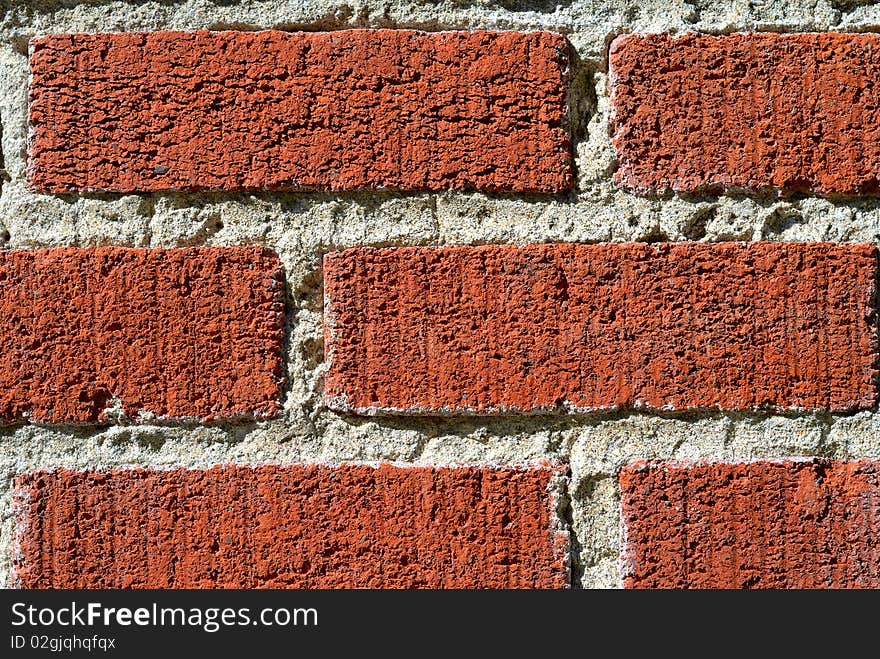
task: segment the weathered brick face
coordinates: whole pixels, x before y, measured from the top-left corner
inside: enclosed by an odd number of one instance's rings
[[[555,245],[380,249],[355,249],[327,255],[324,261],[327,359],[326,396],[331,408],[358,413],[458,414],[637,408],[657,410],[791,408],[840,410],[869,408],[876,401],[876,339],[874,305],[876,253],[874,246],[776,243],[668,244]]]
[[[875,461],[838,461],[816,460],[718,464],[658,463],[633,465],[621,471],[622,510],[627,542],[624,557],[626,586],[641,588],[880,588],[880,465]]]
[[[0,344],[0,422],[27,420],[55,423],[107,422],[105,409],[118,406],[127,415],[136,418],[142,412],[164,418],[229,419],[239,417],[259,418],[277,416],[281,406],[283,324],[283,277],[278,256],[262,247],[181,249],[72,248],[0,252]]]
[[[384,188],[407,190],[472,189],[556,193],[572,186],[572,168],[566,114],[567,45],[562,35],[547,33],[447,32],[432,34],[401,30],[354,30],[328,33],[240,32],[165,32],[144,34],[53,35],[32,41],[30,184],[43,191],[105,190],[119,192],[166,190],[350,190]]]
[[[207,470],[80,472],[65,470],[32,473],[18,480],[21,528],[16,574],[23,587],[36,588],[560,588],[568,584],[568,537],[556,531],[552,493],[553,469],[453,468],[294,465],[250,467],[217,467]]]
[[[721,192],[732,189],[830,195],[876,195],[880,190],[880,143],[877,126],[880,121],[880,93],[874,84],[880,72],[880,37],[875,34],[736,34],[720,36],[688,34],[677,37],[661,34],[619,36],[611,46],[609,62],[613,111],[612,130],[620,166],[614,177],[625,188],[640,192]]]

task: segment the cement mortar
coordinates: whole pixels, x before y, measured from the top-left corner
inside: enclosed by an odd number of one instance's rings
[[[287,383],[284,418],[270,422],[200,427],[158,424],[155,419],[116,417],[115,425],[100,428],[24,425],[0,429],[0,583],[9,583],[13,545],[11,486],[15,474],[38,467],[207,466],[217,463],[391,461],[407,464],[502,464],[554,458],[571,465],[572,476],[559,512],[573,528],[573,571],[576,586],[620,587],[619,550],[621,539],[617,469],[630,460],[658,458],[725,460],[819,456],[839,458],[880,457],[879,414],[778,416],[733,414],[550,416],[445,419],[352,417],[333,414],[322,405],[321,254],[358,244],[376,246],[547,242],[784,240],[880,243],[880,200],[723,196],[719,198],[640,198],[617,190],[609,180],[615,164],[608,132],[607,45],[618,33],[638,31],[859,31],[880,29],[880,3],[812,1],[721,2],[542,0],[417,0],[380,3],[282,0],[121,2],[61,0],[8,0],[0,3],[0,105],[4,178],[0,190],[0,249],[101,245],[166,246],[262,244],[275,249],[285,264],[288,292]],[[415,194],[373,193],[327,194],[176,194],[57,196],[34,194],[25,185],[27,129],[27,39],[45,33],[184,29],[338,29],[359,27],[409,27],[425,29],[547,29],[565,32],[572,46],[572,128],[575,141],[577,189],[556,198],[470,193]]]

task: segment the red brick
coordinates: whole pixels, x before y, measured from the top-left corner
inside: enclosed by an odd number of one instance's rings
[[[326,403],[335,410],[368,414],[489,413],[630,408],[668,409],[825,409],[837,411],[872,407],[876,399],[875,366],[877,348],[874,309],[876,247],[822,243],[680,244],[571,244],[429,248],[355,249],[325,255]]]
[[[117,399],[128,416],[142,411],[169,418],[199,418],[270,417],[279,412],[284,314],[281,263],[273,253],[261,248],[173,249],[71,248],[30,251],[0,251],[0,345],[0,421],[13,422],[24,418],[52,423],[91,422],[107,419],[102,411]]]
[[[248,467],[226,466],[204,470],[80,472],[65,470],[29,473],[17,479],[18,531],[15,578],[25,588],[560,588],[568,586],[568,536],[557,529],[552,491],[556,469],[544,467],[526,469],[461,467],[457,468],[293,465]]]
[[[628,35],[617,38],[611,46],[610,68],[613,114],[612,129],[620,166],[614,178],[625,187],[640,192],[719,192],[731,189],[816,193],[826,195],[876,195],[880,190],[880,86],[880,36],[873,34],[768,34],[688,35],[677,37],[662,34]]]
[[[568,51],[564,36],[552,33],[468,32],[423,33],[406,30],[354,30],[325,33],[243,32],[173,32],[47,36],[32,40],[30,184],[38,190],[61,193],[82,190],[130,191],[182,190],[348,190],[382,188],[410,190],[472,189],[554,193],[572,186],[572,164],[566,105]]]
[[[809,462],[759,462],[744,464],[639,463],[623,469],[620,475],[623,519],[625,525],[624,580],[629,588],[880,588],[880,463],[867,461],[843,462],[816,460]]]

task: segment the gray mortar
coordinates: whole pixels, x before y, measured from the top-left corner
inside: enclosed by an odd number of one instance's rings
[[[737,460],[814,456],[841,458],[880,457],[880,415],[873,411],[854,415],[628,414],[478,418],[361,418],[331,413],[322,403],[322,325],[321,254],[354,245],[420,245],[542,242],[788,240],[880,243],[880,200],[776,199],[729,195],[718,198],[643,198],[616,190],[610,179],[615,163],[608,132],[607,46],[616,34],[638,31],[859,31],[880,29],[880,3],[857,1],[782,1],[468,0],[359,2],[255,0],[216,4],[208,0],[105,2],[101,0],[0,0],[0,116],[4,178],[0,192],[0,248],[113,245],[160,246],[260,244],[276,249],[285,266],[288,291],[288,383],[283,418],[268,422],[203,426],[166,424],[147,416],[130,420],[116,413],[114,426],[96,428],[26,425],[0,429],[0,583],[9,584],[14,528],[10,492],[14,476],[24,470],[55,467],[102,468],[115,466],[198,467],[221,463],[391,461],[407,464],[502,464],[551,459],[571,465],[569,492],[558,501],[560,525],[572,524],[574,585],[589,587],[620,587],[619,551],[622,539],[616,472],[629,460],[658,458]],[[572,43],[572,116],[578,189],[567,196],[525,198],[474,193],[412,194],[179,194],[59,196],[32,194],[24,183],[27,131],[27,39],[45,33],[185,29],[337,29],[359,27],[407,27],[425,29],[548,29],[564,32]]]

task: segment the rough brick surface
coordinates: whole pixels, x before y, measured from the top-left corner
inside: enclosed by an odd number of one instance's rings
[[[124,192],[178,189],[191,190],[330,189],[394,188],[409,190],[475,189],[554,193],[572,186],[570,145],[566,125],[567,44],[561,35],[549,33],[442,32],[430,34],[404,30],[353,30],[327,33],[221,32],[51,35],[33,40],[30,118],[32,129],[29,171],[30,185],[42,191],[63,192],[85,189]]]
[[[239,416],[272,417],[280,411],[281,356],[284,318],[282,274],[279,259],[267,249],[246,248],[169,249],[77,248],[0,252],[0,345],[0,421],[12,422],[23,418],[54,423],[89,422],[105,419],[104,409],[119,402],[127,415],[149,412],[162,417],[226,418]]]
[[[613,112],[612,128],[620,165],[615,180],[635,191],[717,192],[732,188],[841,195],[880,194],[880,88],[875,84],[880,74],[880,36],[873,34],[824,34],[737,34],[718,36],[688,34],[677,38],[662,34],[621,36],[612,43],[610,60]]]
[[[874,297],[877,252],[874,246],[792,243],[546,245],[379,249],[359,248],[325,255],[325,343],[329,368],[324,389],[331,408],[362,413],[482,413],[553,410],[562,406],[586,410],[615,408],[690,409],[808,408],[842,410],[870,407],[876,399]]]
[[[552,482],[555,472],[553,468],[400,468],[394,466],[298,466],[216,467],[209,470],[78,472],[63,470],[27,474],[18,479],[19,524],[16,575],[23,587],[38,588],[374,588],[565,587],[568,583],[566,534],[556,530]]]
[[[626,541],[624,574],[626,586],[641,588],[880,588],[880,463],[865,461],[847,462],[817,461],[809,462],[760,462],[745,464],[638,464],[625,468],[620,474]]]

